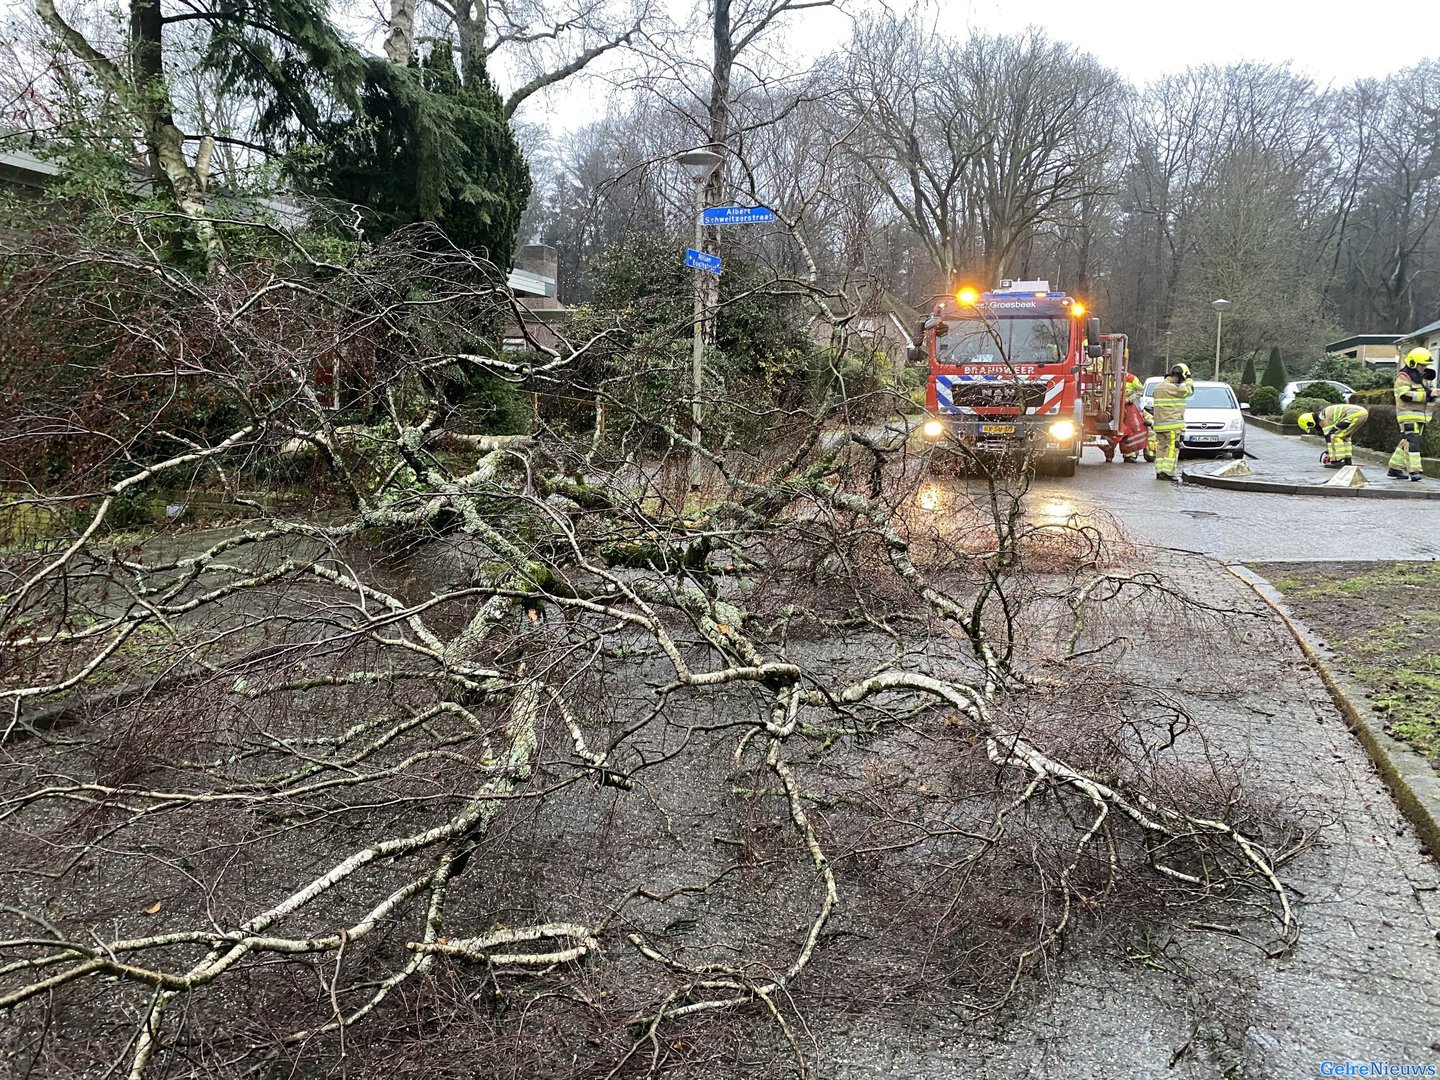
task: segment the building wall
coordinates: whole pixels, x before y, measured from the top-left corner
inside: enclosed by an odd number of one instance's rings
[[[1368,344],[1357,347],[1358,358],[1370,364],[1379,363],[1395,363],[1397,359],[1397,350],[1393,344]]]

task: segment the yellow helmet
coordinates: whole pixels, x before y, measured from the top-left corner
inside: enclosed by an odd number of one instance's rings
[[[1308,434],[1313,432],[1316,426],[1316,419],[1313,413],[1306,413],[1300,415],[1297,419],[1297,424],[1304,433]]]
[[[1432,359],[1431,353],[1423,347],[1418,347],[1409,351],[1404,358],[1404,366],[1408,368],[1420,368],[1429,364]]]

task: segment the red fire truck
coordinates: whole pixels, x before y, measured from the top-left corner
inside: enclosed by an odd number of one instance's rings
[[[910,352],[912,361],[928,360],[927,415],[920,432],[928,442],[954,445],[983,460],[1030,461],[1039,469],[1063,476],[1073,476],[1087,437],[1095,438],[1118,417],[1114,398],[1123,379],[1124,347],[1105,349],[1097,318],[1085,319],[1086,309],[1079,301],[1041,281],[1005,281],[993,292],[958,291],[954,306],[938,305],[921,329],[921,343]]]

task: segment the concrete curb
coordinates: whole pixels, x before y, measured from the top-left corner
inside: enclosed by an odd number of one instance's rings
[[[1368,754],[1402,812],[1415,828],[1425,848],[1433,855],[1440,856],[1440,776],[1425,758],[1385,732],[1383,724],[1365,702],[1365,691],[1347,675],[1332,668],[1323,657],[1330,647],[1291,612],[1280,593],[1265,579],[1243,565],[1227,564],[1227,569],[1252,589],[1279,617],[1288,629],[1311,665],[1318,673],[1349,727]]]
[[[1259,417],[1246,413],[1244,417],[1246,423],[1251,424],[1263,430],[1282,435],[1299,435],[1303,434],[1298,426],[1292,424],[1288,425],[1279,420],[1273,420]]]
[[[1440,501],[1440,491],[1433,488],[1426,490],[1370,488],[1332,488],[1319,484],[1306,484],[1222,477],[1192,470],[1181,470],[1184,480],[1195,485],[1220,489],[1279,494],[1378,499],[1387,500]]]

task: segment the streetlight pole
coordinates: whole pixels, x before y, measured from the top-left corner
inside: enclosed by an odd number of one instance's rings
[[[701,394],[703,374],[703,330],[705,319],[704,291],[706,270],[695,269],[694,312],[692,357],[691,428],[692,447],[689,454],[689,478],[691,491],[697,490],[700,462],[699,448],[701,443]],[[679,161],[688,171],[694,184],[695,232],[695,251],[703,251],[703,221],[706,183],[722,160],[720,155],[710,150],[700,149],[681,154]]]
[[[1218,382],[1221,378],[1220,370],[1221,360],[1221,337],[1223,322],[1223,314],[1231,305],[1229,301],[1224,299],[1215,299],[1211,306],[1217,311],[1217,329],[1215,359],[1215,378]]]
[[[1165,333],[1165,340],[1164,344],[1165,350],[1165,366],[1167,375],[1171,366],[1171,342],[1172,332],[1168,330]]]

